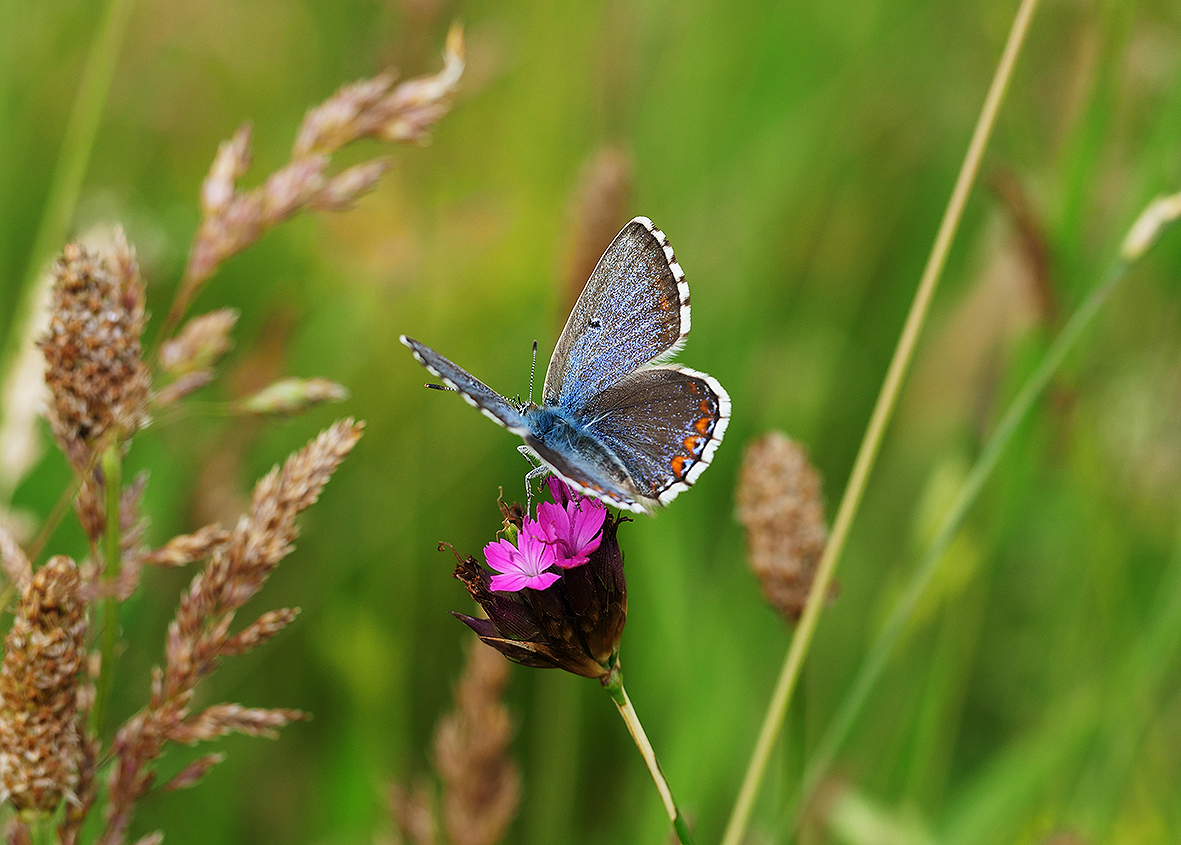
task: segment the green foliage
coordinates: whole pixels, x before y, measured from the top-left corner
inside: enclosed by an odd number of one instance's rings
[[[789,639],[747,570],[732,497],[743,443],[772,427],[806,442],[836,506],[1016,4],[883,0],[819,3],[466,4],[209,3],[190,6],[144,1],[133,7],[70,233],[121,222],[139,251],[155,327],[166,311],[198,218],[198,188],[218,144],[246,120],[255,126],[255,178],[280,166],[302,114],[342,84],[394,64],[405,75],[434,72],[452,14],[466,24],[469,66],[460,96],[426,148],[394,148],[395,167],[377,191],[345,215],[302,217],[226,264],[196,300],[194,314],[230,305],[243,313],[211,399],[240,398],[279,375],[328,377],[350,389],[349,402],[275,424],[192,413],[142,433],[124,475],[149,467],[150,542],[192,529],[256,478],[343,412],[367,421],[366,435],[303,521],[300,544],[267,585],[265,607],[301,606],[300,619],[268,645],[227,663],[212,680],[214,699],[311,711],[315,720],[285,728],[278,742],[230,739],[225,761],[195,788],[142,804],[132,834],[164,828],[168,842],[364,842],[388,826],[385,784],[428,772],[433,725],[448,705],[468,632],[446,612],[471,607],[438,540],[475,554],[500,526],[496,492],[521,499],[524,465],[511,438],[454,397],[421,389],[425,374],[396,339],[403,331],[432,345],[504,393],[526,393],[532,340],[544,363],[566,313],[562,265],[578,222],[571,211],[580,169],[603,143],[621,144],[633,158],[630,214],[649,215],[667,234],[693,290],[694,330],[679,361],[714,374],[730,391],[735,415],[712,468],[665,512],[621,528],[629,575],[629,617],[622,653],[629,692],[700,843],[719,839]],[[1181,462],[1181,335],[1177,284],[1181,234],[1170,232],[1109,301],[1002,458],[836,759],[845,799],[832,804],[844,842],[898,830],[951,842],[1037,842],[1062,829],[1098,843],[1181,839],[1181,542],[1177,532]],[[899,408],[837,575],[842,590],[823,616],[777,762],[756,808],[754,826],[779,840],[803,769],[992,427],[1153,195],[1181,190],[1181,11],[1174,0],[1045,5],[1036,17]],[[651,782],[606,696],[582,678],[515,668],[510,689],[525,796],[508,841],[535,845],[666,841],[668,823]],[[4,344],[99,11],[86,4],[18,2],[0,13],[0,338]],[[127,654],[114,683],[110,725],[141,707],[187,574],[152,571],[122,613]],[[63,458],[51,450],[16,492],[13,504],[44,517],[66,482]],[[62,526],[50,551],[86,555],[75,526]],[[189,761],[174,752],[162,764],[164,780]]]

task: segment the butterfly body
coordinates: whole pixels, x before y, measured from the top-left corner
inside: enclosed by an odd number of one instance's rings
[[[669,501],[696,481],[723,437],[730,415],[730,398],[715,378],[678,365],[662,363],[682,347],[690,322],[688,285],[662,232],[646,218],[635,218],[624,227],[603,255],[582,292],[557,343],[544,382],[541,404],[511,402],[429,347],[404,336],[400,338],[422,365],[484,414],[523,438],[528,451],[573,487],[629,511],[646,512]]]

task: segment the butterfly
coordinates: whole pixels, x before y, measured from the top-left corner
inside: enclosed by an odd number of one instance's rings
[[[729,422],[731,406],[728,394],[714,377],[667,361],[680,350],[690,329],[690,295],[684,275],[663,232],[642,216],[625,225],[601,257],[578,298],[560,336],[546,372],[540,404],[510,401],[434,350],[404,335],[399,338],[427,370],[485,415],[525,439],[521,452],[541,462],[526,478],[526,486],[537,474],[551,472],[579,491],[631,512],[646,512],[668,503],[693,484],[709,465]]]

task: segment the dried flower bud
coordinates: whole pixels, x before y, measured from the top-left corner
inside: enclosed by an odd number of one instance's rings
[[[737,496],[737,518],[746,527],[751,565],[762,586],[766,600],[789,620],[797,621],[802,611],[827,539],[819,477],[800,446],[781,433],[772,432],[748,445],[743,463]]]
[[[622,552],[616,537],[619,524],[627,519],[608,515],[603,523],[601,540],[585,564],[558,569],[559,577],[543,589],[522,588],[513,592],[491,590],[492,574],[471,557],[460,558],[454,573],[488,616],[485,620],[453,612],[484,641],[518,664],[542,668],[560,668],[582,676],[601,679],[607,677],[616,664],[627,608]],[[567,489],[567,493],[574,502],[585,498]],[[506,517],[518,511],[502,507]]]
[[[151,375],[142,359],[141,338],[145,322],[144,294],[135,259],[121,232],[117,232],[115,250],[108,256],[93,255],[78,244],[69,244],[53,268],[54,284],[50,324],[47,336],[40,343],[47,365],[45,378],[51,394],[49,414],[55,436],[68,455],[75,456],[78,450],[70,447],[77,439],[91,444],[113,425],[127,434],[146,424]]]
[[[240,315],[235,309],[225,308],[201,315],[190,320],[176,337],[163,345],[160,354],[160,367],[165,372],[175,376],[210,369],[232,346],[230,335]]]
[[[71,795],[77,783],[83,750],[77,703],[80,671],[84,663],[85,610],[77,595],[80,581],[76,565],[68,558],[61,556],[53,558],[36,572],[17,609],[15,619],[5,639],[5,654],[0,674],[0,795],[20,811],[51,812],[64,796]]]
[[[286,378],[275,382],[253,395],[235,403],[235,408],[242,412],[261,415],[278,414],[287,415],[301,413],[319,404],[327,402],[341,402],[348,398],[348,392],[345,387],[329,380],[317,378],[308,379],[294,378]]]

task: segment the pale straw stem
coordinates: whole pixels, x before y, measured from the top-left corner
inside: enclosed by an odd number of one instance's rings
[[[1120,259],[1105,275],[1080,306],[1051,346],[1035,371],[1024,384],[985,445],[958,494],[927,547],[904,593],[895,606],[859,670],[851,689],[822,738],[805,772],[800,793],[805,798],[827,771],[839,747],[885,665],[886,661],[945,556],[971,506],[975,502],[1008,443],[1075,343],[1125,275],[1131,264]],[[792,811],[797,816],[800,808],[798,804]]]
[[[721,845],[740,845],[747,828],[753,804],[774,745],[777,741],[793,690],[817,624],[837,562],[862,497],[869,474],[878,453],[886,424],[891,416],[954,235],[958,227],[971,186],[975,180],[990,134],[1038,0],[1022,0],[981,112],[904,327],[866,431],[802,615],[794,635]]]
[[[621,682],[605,685],[616,705],[631,735],[645,762],[654,781],[679,842],[683,845],[692,845],[691,834],[677,807],[670,788],[660,768],[654,751]]]

